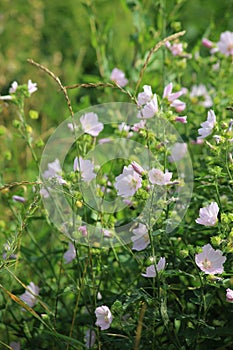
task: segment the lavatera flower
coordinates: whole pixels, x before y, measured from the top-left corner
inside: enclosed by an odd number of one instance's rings
[[[95,324],[100,327],[101,330],[105,330],[109,328],[112,322],[112,315],[110,310],[107,306],[103,305],[101,306],[96,308],[95,313],[97,319]]]
[[[216,202],[212,202],[211,204],[205,207],[199,209],[199,218],[195,219],[196,223],[206,226],[213,226],[217,223],[218,219],[217,217],[219,210],[218,204]]]
[[[206,274],[213,274],[211,275],[219,274],[223,273],[224,269],[223,266],[224,262],[225,264],[226,258],[220,250],[214,250],[210,244],[206,245],[202,247],[202,252],[198,254],[195,255],[195,261],[198,267]]]

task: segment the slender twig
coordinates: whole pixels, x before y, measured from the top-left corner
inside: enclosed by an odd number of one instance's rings
[[[176,33],[167,37],[158,43],[150,50],[142,68],[139,75],[139,78],[136,85],[135,94],[136,95],[138,89],[141,82],[146,69],[153,54],[168,41],[170,41],[174,40],[179,37],[184,35],[185,33],[185,31],[181,31],[181,32]]]
[[[38,63],[31,59],[27,59],[27,63],[28,62],[33,65],[45,72],[55,80],[55,81],[58,85],[62,91],[64,95],[70,112],[72,117],[74,116],[74,114],[69,97],[67,93],[66,87],[64,87],[59,78],[54,73],[44,66],[42,64]]]
[[[13,187],[27,185],[37,185],[42,184],[41,182],[37,181],[29,182],[31,181],[24,181],[20,182],[13,182],[9,184],[6,184],[0,187],[0,192],[3,191],[4,191]]]
[[[67,89],[82,88],[82,87],[85,88],[91,88],[104,87],[108,87],[117,88],[117,86],[116,85],[112,83],[107,83],[99,82],[97,83],[84,83],[76,84],[68,86],[63,86]]]

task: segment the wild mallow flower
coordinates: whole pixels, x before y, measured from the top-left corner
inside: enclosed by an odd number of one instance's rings
[[[118,85],[122,87],[124,87],[128,82],[128,81],[125,77],[125,73],[117,68],[114,68],[111,73],[110,79]]]
[[[94,172],[94,164],[89,160],[85,160],[81,157],[76,157],[74,161],[73,169],[74,171],[78,171],[81,173],[81,177],[84,182],[89,182],[95,178],[96,178],[96,174]]]
[[[198,254],[195,255],[195,261],[198,267],[206,274],[210,274],[214,275],[215,274],[219,274],[223,273],[224,269],[223,266],[224,262],[225,264],[226,258],[220,250],[214,250],[210,244],[206,245],[202,247],[202,252]]]
[[[167,99],[170,104],[170,106],[175,108],[177,112],[181,112],[186,108],[186,104],[180,100],[179,99],[180,96],[184,94],[184,90],[183,89],[175,93],[172,93],[173,85],[174,84],[170,83],[164,88],[163,94],[163,98]]]
[[[194,103],[198,103],[198,104],[203,106],[206,108],[210,108],[213,104],[213,102],[207,90],[205,85],[201,84],[197,85],[193,85],[190,93],[190,97],[192,102]]]
[[[172,177],[172,172],[167,172],[167,171],[164,173],[159,169],[152,168],[148,173],[149,180],[152,184],[156,184],[161,186],[163,185],[167,185],[170,181]]]
[[[231,302],[233,302],[233,290],[229,288],[227,289],[226,290],[226,301]]]
[[[37,91],[37,83],[34,83],[30,80],[28,80],[28,91],[30,95],[36,91]]]
[[[101,330],[105,330],[109,328],[112,322],[112,315],[110,310],[107,306],[103,305],[104,306],[97,307],[95,311],[95,314],[97,319],[95,324],[100,327]]]
[[[133,242],[133,246],[132,249],[135,250],[140,251],[146,248],[150,243],[148,232],[146,225],[139,223],[138,228],[132,230],[134,236],[131,237],[131,241]]]
[[[172,54],[174,56],[181,56],[183,53],[183,47],[182,43],[177,43],[171,44],[168,40],[165,44],[166,46]]]
[[[66,264],[70,263],[71,262],[75,259],[76,255],[75,245],[74,247],[73,243],[69,242],[69,247],[67,251],[65,252],[63,256]]]
[[[218,219],[217,217],[219,210],[218,204],[216,202],[212,202],[211,204],[205,207],[199,209],[199,218],[195,219],[196,223],[206,226],[213,226],[217,223]]]
[[[87,113],[82,116],[81,116],[80,120],[82,127],[83,131],[88,134],[89,134],[94,137],[97,137],[104,127],[103,123],[100,122],[99,123],[97,114],[93,113],[94,112],[91,112]]]
[[[138,112],[138,117],[140,118],[144,118],[148,119],[153,117],[158,111],[158,103],[156,94],[153,94],[152,91],[151,86],[147,85],[144,85],[143,88],[144,92],[139,93],[138,96],[138,106],[141,107],[139,114]]]
[[[188,148],[186,143],[175,143],[170,150],[171,154],[168,158],[170,162],[175,162],[180,160],[184,157],[187,152]]]
[[[131,163],[128,167],[124,166],[123,171],[123,173],[116,177],[116,181],[114,187],[116,188],[117,192],[118,195],[123,197],[124,198],[128,198],[134,195],[138,189],[142,186],[142,179],[139,173],[135,171]]]
[[[159,272],[165,269],[166,260],[165,257],[161,257],[157,265],[156,264],[156,268],[155,270],[155,266],[154,264],[147,267],[146,269],[146,273],[141,275],[144,277],[151,278],[154,278],[156,276],[157,272]]]
[[[48,164],[48,170],[45,170],[43,174],[43,177],[46,179],[51,179],[55,178],[59,183],[60,184],[66,184],[66,182],[62,177],[61,175],[62,171],[59,159],[54,159],[56,160]]]
[[[202,126],[199,130],[198,128],[198,132],[200,136],[198,136],[199,139],[203,139],[211,134],[212,134],[213,129],[215,124],[216,124],[216,116],[213,110],[211,109],[212,110],[208,111],[207,120],[203,123],[201,123],[201,127]]]
[[[233,57],[233,32],[227,31],[220,34],[220,40],[217,44],[217,46],[220,52],[224,54],[225,56],[229,56],[232,55]]]
[[[18,87],[18,82],[17,81],[13,81],[11,86],[9,90],[9,92],[10,94],[15,93]]]
[[[85,334],[85,342],[86,348],[90,349],[94,346],[96,339],[96,334],[94,330],[88,329]]]
[[[39,287],[32,282],[31,281],[27,287],[27,289],[20,297],[20,299],[31,308],[34,307],[37,302],[37,297],[39,294]]]

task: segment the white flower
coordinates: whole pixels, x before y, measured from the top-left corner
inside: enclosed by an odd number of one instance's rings
[[[124,87],[128,82],[128,81],[125,77],[125,73],[118,69],[119,68],[114,68],[112,72],[111,73],[110,79],[117,84],[122,87]]]
[[[116,189],[118,193],[118,195],[124,197],[122,198],[127,198],[133,196],[136,192],[142,185],[142,179],[140,175],[133,169],[132,165],[127,166],[129,167],[124,166],[123,171],[124,172],[115,178],[116,182],[114,186]]]
[[[97,307],[95,311],[95,314],[97,319],[95,324],[100,327],[101,330],[105,330],[109,328],[112,322],[112,315],[110,310],[107,306],[103,305],[104,306]]]
[[[66,265],[67,264],[71,262],[75,259],[76,256],[76,252],[75,247],[70,241],[69,243],[69,247],[67,251],[65,252],[63,256],[65,260]]]
[[[144,106],[139,113],[138,116],[138,117],[142,118],[141,117],[148,119],[154,117],[154,116],[158,111],[158,103],[156,94],[155,93],[152,99],[152,100],[145,105]]]
[[[172,146],[171,150],[171,154],[168,158],[170,162],[175,162],[180,160],[184,157],[187,152],[187,144],[185,143],[176,143]]]
[[[102,123],[98,121],[98,115],[92,112],[88,112],[90,113],[87,113],[82,116],[81,116],[80,120],[82,127],[83,131],[88,134],[89,134],[94,137],[97,137],[104,127]]]
[[[150,102],[153,97],[152,89],[151,86],[147,85],[144,85],[143,88],[144,92],[139,93],[138,96],[138,105],[140,106],[144,105],[149,102]]]
[[[155,270],[155,266],[154,264],[149,266],[149,267],[146,268],[146,274],[142,274],[143,277],[152,278],[154,278],[156,276],[157,272],[159,272],[163,270],[164,270],[166,262],[166,261],[165,257],[161,257],[157,265],[156,264],[156,268]]]
[[[15,93],[18,87],[18,85],[17,81],[14,81],[11,86],[9,90],[9,92],[10,94]]]
[[[34,92],[37,91],[37,83],[32,83],[32,81],[30,80],[28,80],[28,91],[30,95]]]
[[[212,202],[211,204],[205,207],[199,209],[199,218],[195,219],[196,223],[206,226],[213,226],[217,223],[218,219],[217,217],[219,210],[218,204],[216,202]]]
[[[149,181],[153,184],[161,185],[165,185],[169,183],[171,180],[172,176],[172,172],[167,172],[167,171],[164,173],[159,169],[152,168],[148,173]]]
[[[37,297],[39,294],[39,287],[37,286],[32,282],[31,281],[27,287],[29,289],[24,292],[20,297],[21,300],[30,307],[34,307],[37,301]]]
[[[152,91],[151,86],[147,85],[144,85],[143,88],[144,92],[139,93],[138,96],[138,106],[142,107],[138,114],[138,118],[152,118],[158,111],[158,103],[156,94],[153,94]]]
[[[231,302],[233,302],[233,290],[229,288],[227,289],[226,290],[226,301]]]
[[[220,250],[214,250],[210,244],[206,245],[202,247],[202,252],[198,254],[195,255],[195,261],[198,267],[206,274],[210,274],[214,275],[215,274],[219,274],[223,273],[224,269],[223,266],[224,262],[225,264],[226,258]]]
[[[146,225],[139,223],[138,228],[137,228],[133,230],[132,231],[134,235],[135,236],[131,237],[132,242],[134,243],[132,249],[135,250],[140,251],[146,248],[150,243],[148,232]]]
[[[96,175],[93,170],[94,170],[94,164],[89,160],[85,160],[81,157],[76,157],[74,161],[74,165],[73,167],[74,171],[78,171],[81,173],[81,177],[84,182],[89,182],[95,178],[96,178]]]
[[[227,56],[232,55],[233,55],[233,32],[227,31],[220,34],[220,40],[217,44],[217,46],[220,52]]]
[[[199,134],[198,139],[202,139],[208,136],[212,133],[214,126],[216,122],[216,118],[215,114],[213,110],[209,110],[208,113],[207,120],[205,122],[201,123],[202,128],[199,128],[198,131]]]

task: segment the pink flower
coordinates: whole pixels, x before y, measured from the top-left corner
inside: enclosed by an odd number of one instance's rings
[[[12,342],[9,344],[12,350],[20,350],[20,343],[18,342]]]
[[[154,117],[154,116],[158,111],[158,106],[157,97],[155,93],[152,99],[152,100],[145,105],[144,106],[140,111],[138,115],[139,118],[143,117],[144,118],[148,119]]]
[[[9,92],[10,94],[15,93],[18,87],[18,85],[17,81],[14,81],[11,86],[9,90]]]
[[[161,257],[157,265],[156,264],[156,268],[155,270],[155,266],[154,264],[149,266],[149,267],[146,268],[146,274],[142,274],[143,277],[152,278],[154,278],[156,276],[157,272],[159,272],[163,270],[164,270],[166,262],[166,261],[165,257]]]
[[[171,44],[170,42],[166,42],[166,46],[170,51],[173,55],[174,56],[181,56],[183,53],[183,48],[182,43],[177,43]]]
[[[233,290],[229,288],[227,289],[226,290],[226,301],[231,302],[233,302]]]
[[[96,334],[94,330],[89,329],[86,331],[85,338],[85,342],[86,348],[90,349],[94,346],[96,338]]]
[[[202,247],[202,252],[200,253],[195,255],[195,261],[198,267],[206,274],[210,274],[214,275],[215,274],[219,274],[223,273],[224,269],[223,266],[224,262],[225,264],[226,258],[220,250],[214,250],[210,244],[206,245]]]
[[[205,207],[199,209],[199,218],[195,220],[197,223],[205,226],[213,226],[217,223],[218,219],[217,217],[219,210],[218,204],[216,202],[212,202],[211,204]]]
[[[175,93],[172,93],[173,85],[174,84],[170,83],[164,88],[163,94],[163,98],[166,98],[170,104],[171,106],[175,108],[177,112],[181,112],[186,108],[186,104],[180,100],[178,98],[185,93],[183,89]]]
[[[180,160],[184,157],[187,152],[187,144],[185,143],[175,143],[171,149],[171,154],[168,158],[170,162],[175,162]]]
[[[69,247],[67,251],[65,252],[63,256],[65,260],[66,265],[67,264],[71,262],[75,259],[76,256],[76,252],[75,247],[70,241],[69,243]]]
[[[209,110],[211,111],[208,111],[207,120],[205,122],[201,123],[202,128],[200,128],[199,127],[198,132],[200,136],[197,137],[200,139],[202,139],[210,135],[212,132],[216,122],[216,118],[215,114],[213,110]]]
[[[140,120],[140,121],[139,123],[135,123],[131,129],[136,132],[137,132],[141,129],[144,129],[145,128],[146,120]]]
[[[203,46],[205,46],[205,47],[210,49],[213,48],[214,44],[213,42],[206,38],[203,38],[202,41]]]
[[[32,282],[31,281],[27,287],[28,288],[20,297],[21,300],[30,307],[34,307],[37,302],[37,297],[39,294],[39,287],[37,286]]]
[[[26,199],[24,197],[16,195],[15,194],[12,198],[14,201],[24,203],[26,202]]]
[[[97,307],[95,311],[95,314],[97,319],[95,324],[100,327],[101,330],[105,330],[109,328],[112,322],[112,315],[110,310],[107,306],[103,305],[104,306]]]
[[[177,112],[181,112],[185,110],[184,109],[186,108],[186,103],[181,101],[180,99],[176,99],[171,103],[171,107],[174,107]]]
[[[37,83],[32,83],[32,81],[30,80],[28,80],[28,91],[30,95],[36,91],[37,91]]]
[[[142,185],[142,180],[140,175],[133,169],[132,165],[127,166],[129,167],[124,166],[123,171],[123,173],[116,177],[116,182],[114,186],[116,189],[118,193],[118,195],[124,197],[122,198],[127,198],[133,196],[136,192]]]
[[[83,237],[86,236],[88,235],[86,234],[88,234],[86,225],[81,225],[83,226],[80,226],[78,230],[81,232]]]
[[[140,251],[146,248],[150,243],[148,232],[146,225],[139,223],[138,228],[137,228],[133,230],[132,231],[134,235],[135,236],[131,237],[131,241],[133,242],[133,246],[132,249],[135,250]]]
[[[124,87],[128,82],[128,81],[125,77],[125,73],[118,69],[119,68],[114,68],[112,72],[111,73],[110,79],[117,84],[122,87]]]
[[[206,86],[202,84],[198,85],[193,85],[190,94],[191,100],[195,103],[197,102],[198,104],[203,106],[206,108],[208,108],[212,106],[213,104],[212,100],[210,96],[207,91]]]
[[[227,56],[232,55],[233,55],[233,32],[227,31],[220,34],[220,40],[217,44],[217,46],[220,52]]]
[[[148,173],[149,180],[152,184],[156,184],[161,186],[162,185],[167,185],[170,181],[172,177],[172,172],[167,172],[167,171],[164,173],[159,169],[152,168]]]
[[[152,100],[153,96],[152,90],[151,86],[147,85],[144,85],[143,88],[144,92],[139,93],[138,96],[138,105],[141,106],[146,104]]]
[[[151,86],[147,85],[144,85],[143,88],[144,92],[139,93],[138,96],[138,106],[141,107],[139,114],[138,112],[138,117],[141,118],[152,118],[158,111],[158,103],[156,94],[153,94],[152,91]]]
[[[172,93],[173,85],[174,84],[170,83],[164,88],[163,94],[163,98],[167,98],[169,102],[172,102],[177,99],[182,95],[184,94],[184,90],[183,89],[175,93]]]
[[[183,123],[187,123],[187,116],[177,116],[176,118],[175,116],[175,121],[178,122]]]
[[[138,174],[142,176],[142,174],[146,171],[135,161],[134,160],[131,164],[133,168]]]
[[[91,112],[84,114],[80,119],[83,131],[88,134],[89,134],[94,137],[97,137],[99,134],[103,129],[104,128],[103,123],[99,122],[98,123],[98,118],[97,114],[93,113],[94,112]]]
[[[73,167],[74,171],[78,171],[81,173],[81,177],[84,182],[89,182],[95,178],[96,178],[96,175],[93,170],[94,170],[94,164],[89,160],[85,160],[81,157],[76,157],[74,161],[74,163]]]

